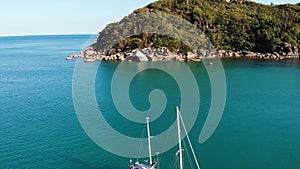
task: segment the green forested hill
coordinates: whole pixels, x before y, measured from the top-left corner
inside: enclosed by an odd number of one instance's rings
[[[279,45],[285,42],[290,43],[298,48],[300,44],[300,3],[295,5],[285,4],[287,5],[265,5],[248,1],[241,1],[237,0],[229,2],[221,0],[188,0],[188,4],[186,0],[160,0],[140,9],[136,9],[135,13],[149,11],[151,12],[160,11],[180,16],[197,26],[206,33],[216,48],[235,51],[242,50],[252,51],[265,53],[268,52],[274,52]]]

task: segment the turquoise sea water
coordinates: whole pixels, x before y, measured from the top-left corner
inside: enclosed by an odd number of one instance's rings
[[[57,36],[0,37],[0,168],[66,168],[81,169],[86,168],[102,169],[106,168],[119,169],[128,167],[129,159],[117,156],[103,150],[90,140],[79,124],[74,108],[72,97],[72,80],[73,72],[76,61],[66,61],[65,58],[68,54],[75,53],[81,50],[91,35],[63,35]],[[188,63],[197,80],[201,97],[199,116],[196,124],[190,134],[193,143],[202,169],[251,169],[255,168],[270,169],[295,169],[300,167],[300,61],[267,62],[249,61],[228,61],[223,61],[227,82],[227,100],[224,115],[215,133],[205,144],[198,144],[198,137],[208,112],[210,104],[210,82],[204,66],[200,63]],[[159,71],[149,70],[135,77],[130,88],[130,97],[134,106],[140,110],[145,110],[149,107],[148,94],[153,88],[161,88],[169,99],[166,114],[152,124],[153,135],[159,134],[166,129],[175,119],[172,108],[179,103],[179,97],[180,93],[173,79],[166,74]],[[96,97],[103,114],[112,127],[121,132],[134,137],[139,137],[142,132],[144,125],[131,123],[120,117],[112,103],[110,91],[111,78],[118,63],[101,63],[96,78]],[[172,169],[176,166],[174,160],[176,148],[160,155],[160,168],[167,169]],[[189,163],[188,156],[185,155],[186,168],[194,168]],[[176,63],[166,62],[167,65],[176,66]],[[109,141],[109,133],[104,133]]]

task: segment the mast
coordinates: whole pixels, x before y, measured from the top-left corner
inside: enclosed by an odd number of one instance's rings
[[[180,108],[176,107],[177,111],[177,119],[178,133],[179,150],[179,155],[180,165],[180,169],[183,169],[183,160],[182,149],[181,138],[180,123],[180,114],[179,109]]]
[[[151,143],[151,139],[150,128],[149,121],[149,117],[146,117],[147,124],[148,138],[148,146],[149,154],[150,166],[152,163],[152,156]]]
[[[180,112],[179,113],[180,118],[182,125],[182,126],[185,132],[187,139],[189,143],[189,145],[191,149],[194,159],[198,169],[200,169],[200,165],[199,164],[194,150],[191,142],[186,128]]]

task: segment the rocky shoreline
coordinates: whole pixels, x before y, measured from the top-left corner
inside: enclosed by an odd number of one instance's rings
[[[106,52],[96,51],[93,47],[89,47],[82,52],[76,54],[70,55],[65,59],[70,60],[77,58],[84,58],[86,62],[93,62],[97,60],[112,61],[142,62],[153,61],[151,62],[160,61],[201,61],[201,59],[207,59],[216,57],[223,58],[235,58],[240,59],[238,58],[261,60],[272,60],[295,59],[300,59],[299,51],[298,48],[288,43],[284,43],[277,48],[276,52],[270,53],[262,53],[246,51],[230,51],[220,50],[216,52],[205,51],[205,50],[200,51],[198,55],[191,52],[189,52],[185,55],[176,52],[172,52],[168,49],[164,47],[156,49],[149,48],[139,49],[132,50],[131,52],[121,52],[115,49],[111,49],[110,51]]]
[[[97,60],[112,61],[119,61],[138,62],[142,62],[153,61],[151,62],[160,61],[177,61],[194,60],[194,61],[201,60],[196,55],[189,52],[188,56],[184,56],[184,55],[173,52],[166,48],[162,48],[154,49],[150,48],[138,49],[133,50],[130,52],[119,52],[115,49],[113,49],[108,52],[94,51],[93,47],[89,47],[84,51],[77,54],[71,55],[70,55],[65,59],[70,60],[77,58],[84,58],[86,62],[92,62]]]
[[[218,51],[218,56],[221,58],[245,58],[259,60],[274,60],[293,59],[300,59],[300,55],[299,50],[296,46],[294,46],[289,43],[284,43],[280,45],[279,46],[275,51],[276,52],[268,53],[262,53],[246,51],[237,51],[237,52],[221,50]]]

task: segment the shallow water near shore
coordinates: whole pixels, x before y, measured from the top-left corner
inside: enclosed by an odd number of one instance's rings
[[[102,169],[106,168],[117,169],[128,168],[129,160],[112,154],[97,146],[85,133],[81,127],[74,109],[72,94],[72,83],[73,73],[76,61],[66,61],[65,57],[70,54],[75,53],[83,49],[85,43],[91,35],[61,35],[59,36],[34,36],[12,37],[0,37],[0,168],[69,168],[80,169],[87,168]],[[217,129],[211,138],[203,144],[198,143],[199,135],[201,131],[210,106],[210,82],[207,72],[201,62],[187,62],[193,72],[198,84],[201,98],[199,114],[196,125],[192,128],[190,136],[202,169],[217,169],[221,168],[240,169],[251,169],[255,168],[272,169],[291,169],[300,168],[300,64],[299,60],[284,61],[224,60],[223,64],[227,81],[227,100],[224,115]],[[149,70],[140,74],[133,79],[129,92],[132,104],[141,111],[149,109],[148,94],[152,89],[159,88],[165,92],[168,100],[167,108],[163,115],[160,119],[151,123],[153,135],[158,135],[169,127],[175,120],[174,107],[180,103],[180,92],[174,81],[168,74],[155,70]],[[102,62],[99,67],[96,79],[96,95],[98,104],[105,118],[113,128],[122,133],[135,137],[143,136],[144,125],[131,122],[120,116],[113,104],[110,91],[111,80],[118,63]],[[159,156],[160,160],[160,168],[167,169],[176,168],[175,156],[176,147]],[[184,155],[186,168],[195,168],[195,164],[190,164],[189,156]],[[177,62],[164,62],[169,66],[174,66]],[[102,133],[109,141],[110,133]],[[97,63],[85,63],[92,65]],[[186,152],[191,153],[187,148]]]

